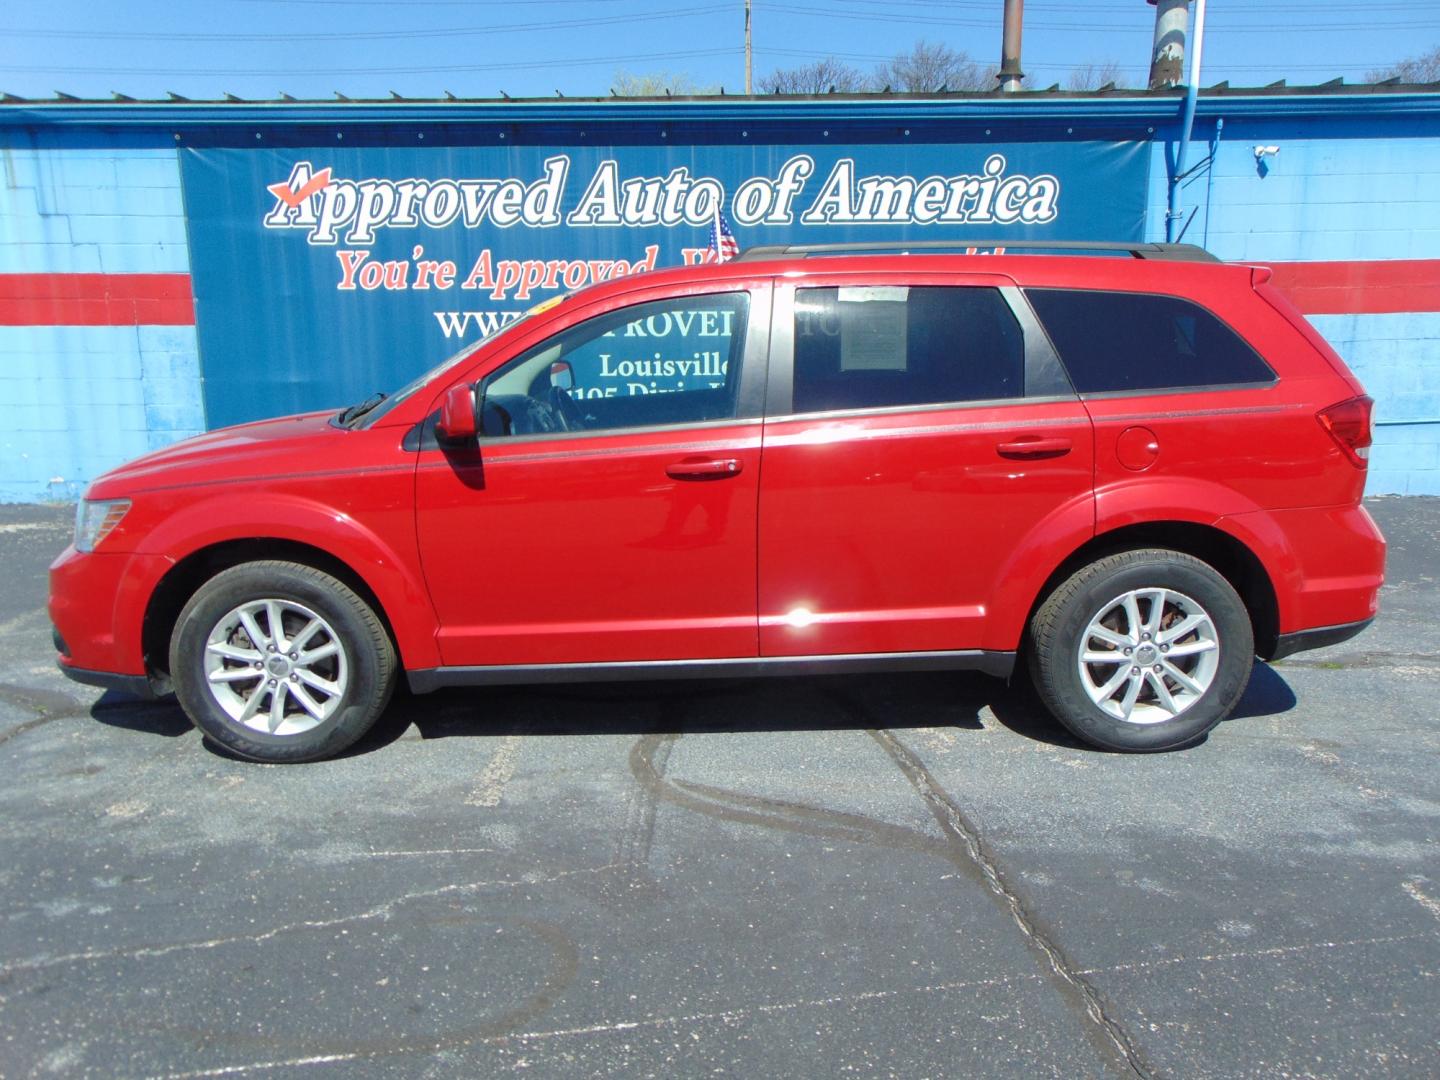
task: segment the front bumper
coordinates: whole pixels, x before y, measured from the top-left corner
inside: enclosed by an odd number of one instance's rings
[[[56,633],[61,670],[86,684],[105,685],[94,680],[112,675],[149,682],[143,645],[143,630],[146,607],[158,583],[174,562],[162,555],[102,552],[80,553],[69,547],[50,566],[49,614]],[[132,683],[121,688],[136,692]]]
[[[150,678],[144,675],[131,675],[78,668],[57,660],[58,669],[68,678],[79,683],[111,690],[117,690],[145,700],[155,700],[159,695]]]

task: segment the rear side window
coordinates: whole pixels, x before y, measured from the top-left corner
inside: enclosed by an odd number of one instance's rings
[[[1020,326],[998,289],[984,287],[912,287],[887,285],[796,290],[793,411],[803,412],[948,403],[1020,397],[1023,393],[1024,349]]]
[[[1027,295],[1055,345],[1077,392],[1085,393],[1271,383],[1275,377],[1271,368],[1237,333],[1211,313],[1183,298],[1161,295],[1081,290],[1027,289]]]

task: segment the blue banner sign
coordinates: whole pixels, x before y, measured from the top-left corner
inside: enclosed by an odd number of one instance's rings
[[[462,345],[485,337],[543,299],[617,277],[716,258],[718,216],[742,248],[756,244],[914,240],[1142,240],[1149,154],[1146,141],[1015,142],[944,144],[527,146],[224,148],[184,149],[182,163],[208,422],[212,427],[359,400],[375,389],[393,389]],[[591,374],[591,388],[605,394],[604,372],[671,371],[650,354],[614,354]],[[693,349],[680,340],[672,351],[687,362],[708,353],[698,336]]]

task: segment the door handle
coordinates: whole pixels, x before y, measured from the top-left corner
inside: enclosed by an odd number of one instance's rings
[[[1073,442],[1068,438],[1060,437],[1021,436],[1016,439],[998,444],[996,448],[998,454],[1003,457],[1014,458],[1033,458],[1061,456],[1070,452]]]
[[[667,475],[676,480],[709,480],[722,479],[738,475],[743,470],[740,459],[730,458],[721,459],[709,458],[686,459],[672,463],[666,469]]]

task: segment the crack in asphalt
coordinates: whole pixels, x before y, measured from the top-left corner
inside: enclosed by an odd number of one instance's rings
[[[999,987],[1039,982],[1047,978],[1041,973],[994,977],[799,999],[727,1009],[660,1016],[646,1016],[631,1020],[605,1020],[563,1028],[539,1029],[474,1038],[466,1046],[522,1044],[593,1035],[624,1034],[633,1031],[709,1023],[731,1024],[761,1016],[893,1000],[914,995],[949,994],[962,990]],[[1434,935],[1426,933],[1248,949],[1190,957],[1182,956],[1086,969],[1084,975],[1113,974],[1181,964],[1210,964],[1254,958],[1280,958],[1314,951],[1431,939]],[[374,1052],[319,1055],[227,1065],[153,1075],[147,1080],[193,1080],[281,1068],[379,1058],[427,1052],[427,1046]]]
[[[1288,658],[1271,662],[1271,666],[1281,669],[1290,668],[1336,670],[1409,666],[1440,667],[1440,659],[1432,653],[1365,652],[1345,654],[1331,658],[1314,659],[1304,658]]]
[[[868,732],[885,750],[920,795],[943,831],[958,841],[991,890],[1003,903],[1027,942],[1044,956],[1052,971],[1082,999],[1087,1015],[1105,1034],[1134,1073],[1147,1080],[1154,1075],[1130,1037],[1107,1010],[1104,1001],[1082,972],[1069,961],[1060,945],[1039,925],[1021,897],[1008,885],[997,861],[985,844],[980,834],[915,754],[888,730],[873,730]]]
[[[85,705],[66,695],[45,689],[26,687],[6,683],[0,685],[0,702],[26,709],[37,714],[35,718],[15,725],[0,733],[0,746],[18,736],[43,725],[59,720],[79,718],[85,716]]]
[[[890,732],[874,727],[865,732],[883,749],[920,795],[943,832],[944,838],[863,815],[743,793],[666,776],[655,763],[662,751],[667,759],[678,734],[645,734],[631,747],[630,764],[633,777],[651,796],[721,820],[803,834],[818,838],[907,850],[943,858],[994,895],[1064,990],[1066,999],[1074,998],[1102,1044],[1128,1073],[1148,1080],[1156,1074],[1118,1022],[1109,1014],[1098,992],[1041,927],[1009,884],[975,829],[918,758]],[[841,708],[854,714],[850,702],[840,701]]]
[[[604,865],[557,872],[546,876],[508,878],[456,883],[400,895],[362,912],[320,920],[306,920],[280,925],[258,933],[233,935],[190,941],[100,950],[91,950],[59,955],[40,955],[0,964],[0,977],[23,971],[31,971],[72,964],[117,959],[147,959],[190,950],[207,950],[240,943],[258,944],[286,934],[322,930],[358,922],[391,918],[397,906],[410,901],[493,888],[518,888],[547,883],[579,875],[603,873],[624,868],[624,864],[611,863]]]

